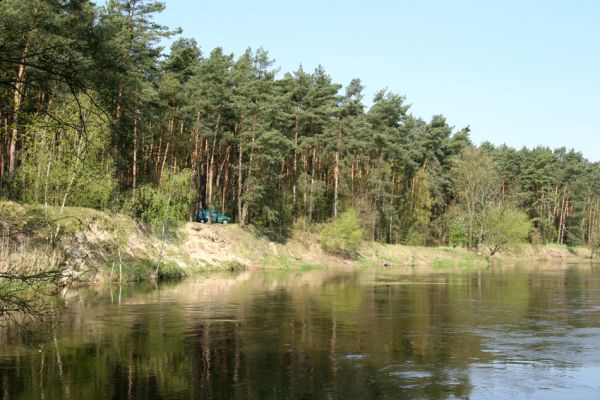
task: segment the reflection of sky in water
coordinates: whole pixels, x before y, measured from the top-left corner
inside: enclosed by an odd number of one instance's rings
[[[482,351],[494,355],[494,361],[486,363],[475,363],[470,366],[469,378],[473,387],[470,398],[475,399],[525,398],[530,399],[561,399],[595,400],[600,398],[600,358],[597,352],[600,347],[600,320],[599,307],[593,307],[569,311],[569,315],[585,315],[589,324],[597,326],[578,328],[570,326],[557,326],[552,322],[542,318],[552,318],[552,311],[535,315],[536,320],[528,321],[528,330],[523,330],[521,325],[496,325],[491,329],[473,329],[472,332],[483,338]],[[570,302],[574,305],[582,305],[581,298]]]
[[[471,366],[470,377],[473,386],[470,399],[498,399],[511,398],[518,399],[563,400],[567,399],[588,400],[597,400],[600,396],[600,366],[584,366],[572,368],[558,368],[539,363],[505,363],[475,364]]]

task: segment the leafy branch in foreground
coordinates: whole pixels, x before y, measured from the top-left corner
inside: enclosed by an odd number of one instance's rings
[[[39,215],[5,215],[0,227],[0,320],[42,319],[51,315],[59,308],[60,299],[56,296],[61,289],[69,286],[72,279],[60,257],[56,247],[51,238],[57,222],[52,223],[48,220],[39,219]],[[15,226],[16,219],[20,222],[23,226]]]
[[[59,268],[53,268],[46,270],[31,271],[26,273],[20,272],[7,271],[0,273],[0,318],[5,317],[13,318],[18,314],[23,314],[26,316],[41,319],[47,316],[56,309],[56,294],[59,288],[59,283],[63,275],[63,271]]]

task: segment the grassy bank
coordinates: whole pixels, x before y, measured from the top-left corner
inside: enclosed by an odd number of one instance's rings
[[[587,249],[553,245],[541,246],[524,246],[519,249],[489,257],[478,255],[460,248],[441,247],[433,248],[363,242],[353,260],[339,257],[324,252],[319,242],[318,227],[297,227],[285,243],[272,242],[250,228],[242,229],[236,225],[208,225],[188,223],[181,227],[176,236],[162,241],[151,233],[147,227],[126,216],[82,208],[65,208],[62,214],[57,208],[6,203],[0,203],[0,229],[3,233],[0,249],[2,268],[30,265],[34,263],[55,263],[64,267],[76,282],[89,283],[121,280],[134,281],[180,278],[197,271],[216,270],[242,270],[250,268],[301,270],[324,269],[333,266],[358,267],[436,268],[475,267],[526,260],[540,260],[558,262],[573,262],[589,260],[590,253]]]

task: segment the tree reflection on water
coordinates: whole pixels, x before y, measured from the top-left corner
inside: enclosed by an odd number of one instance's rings
[[[0,384],[5,398],[142,399],[224,399],[337,398],[341,399],[414,398],[467,398],[481,392],[482,382],[473,380],[473,372],[501,366],[509,368],[517,354],[530,361],[540,360],[548,369],[572,367],[579,361],[565,358],[565,349],[574,345],[567,333],[575,327],[599,329],[600,271],[588,268],[571,268],[552,273],[539,273],[529,270],[472,272],[459,274],[401,275],[388,271],[318,271],[299,273],[246,273],[235,275],[208,275],[172,285],[123,287],[122,302],[111,302],[110,293],[82,290],[72,295],[70,311],[62,316],[62,323],[51,328],[42,348],[13,332],[5,331],[0,349]],[[523,345],[534,338],[541,340],[533,346]],[[597,344],[574,343],[583,347]]]

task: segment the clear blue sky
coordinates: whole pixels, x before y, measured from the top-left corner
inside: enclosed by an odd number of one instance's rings
[[[592,161],[600,161],[600,1],[594,0],[511,0],[365,1],[341,0],[266,1],[256,0],[202,1],[166,0],[167,10],[156,20],[162,24],[183,29],[183,36],[195,38],[205,53],[218,46],[239,56],[246,47],[267,49],[283,72],[293,71],[301,64],[309,71],[321,63],[335,81],[346,85],[354,77],[362,79],[369,100],[378,89],[385,88],[406,96],[413,114],[428,120],[435,114],[443,114],[456,129],[470,125],[474,142],[479,143],[485,140],[514,147],[543,145],[574,148]]]

